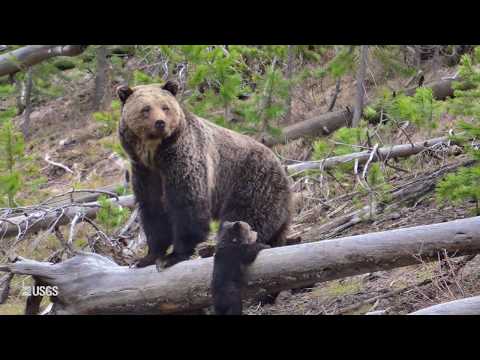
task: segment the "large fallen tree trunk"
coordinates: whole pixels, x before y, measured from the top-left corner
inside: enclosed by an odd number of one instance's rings
[[[451,78],[435,81],[425,86],[432,89],[433,98],[437,100],[444,100],[448,97],[453,97],[454,93],[454,90],[452,86],[452,82],[459,80],[456,78]],[[418,88],[417,86],[405,90],[405,94],[409,96],[413,96]]]
[[[297,123],[286,127],[282,129],[282,133],[277,137],[273,137],[266,135],[260,140],[266,145],[269,146],[287,142],[305,136],[324,136],[329,134],[344,126],[350,126],[353,118],[353,113],[347,108],[346,110],[326,113]],[[452,97],[453,93],[452,82],[459,79],[455,78],[450,78],[433,82],[424,86],[433,89],[433,97],[437,100],[444,100],[448,97]],[[405,94],[412,97],[418,87],[412,87],[405,90]]]
[[[409,315],[480,315],[480,296],[474,296],[476,297],[471,297],[457,300],[441,304],[439,304],[410,313]]]
[[[0,76],[15,73],[25,68],[36,64],[53,57],[60,56],[76,56],[82,53],[87,47],[86,45],[29,45],[0,55]]]
[[[327,135],[342,127],[351,125],[353,113],[348,109],[339,111],[331,112],[288,126],[282,129],[282,133],[276,137],[265,135],[259,140],[267,146],[272,146],[276,144],[283,143],[305,136],[318,136]]]
[[[360,274],[390,269],[438,259],[438,253],[446,251],[453,256],[461,256],[480,252],[480,216],[449,222],[368,234],[264,250],[247,270],[249,281],[244,297],[250,297],[261,291],[279,291],[285,289],[310,286],[317,283]],[[144,314],[148,313],[169,314],[198,310],[211,304],[210,283],[213,265],[212,258],[184,261],[158,273],[155,266],[137,269],[119,266],[107,258],[94,254],[80,254],[64,262],[55,264],[22,259],[10,264],[0,265],[0,270],[17,274],[32,275],[43,284],[58,287],[58,296],[52,311],[58,314],[116,314],[127,313]]]
[[[378,149],[377,153],[373,156],[372,161],[385,160],[383,159],[391,158],[406,157],[417,154],[426,149],[439,144],[448,143],[449,141],[448,137],[441,137],[411,144],[391,145]],[[287,168],[288,172],[293,173],[307,170],[320,169],[328,169],[344,163],[356,161],[357,159],[360,164],[367,162],[371,155],[370,149],[365,151],[352,153],[346,155],[336,156],[316,161],[308,161],[290,165]]]

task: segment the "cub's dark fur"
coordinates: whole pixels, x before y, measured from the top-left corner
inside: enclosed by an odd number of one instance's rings
[[[156,263],[158,266],[167,267],[191,257],[197,244],[206,240],[211,220],[230,221],[246,221],[258,234],[258,242],[274,246],[283,245],[291,216],[291,201],[290,182],[282,166],[271,150],[251,138],[218,126],[192,114],[182,107],[175,97],[177,86],[170,81],[163,85],[141,85],[133,88],[121,87],[116,90],[123,104],[119,132],[121,143],[131,160],[133,190],[139,205],[140,213],[149,249],[148,255],[137,263],[138,268]],[[169,255],[165,255],[171,244],[174,251]]]
[[[242,300],[241,291],[245,284],[245,265],[251,264],[255,259],[261,250],[270,247],[256,242],[257,233],[253,232],[247,223],[238,221],[240,222],[226,222],[222,224],[222,227],[217,236],[217,242],[216,251],[214,257],[214,267],[211,287],[212,291],[215,314],[220,315],[242,315]]]

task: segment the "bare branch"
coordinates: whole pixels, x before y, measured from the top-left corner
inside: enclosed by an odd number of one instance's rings
[[[44,160],[49,164],[54,166],[59,167],[68,172],[72,174],[75,172],[66,166],[60,163],[56,162],[50,160],[50,155],[47,153],[45,156]]]

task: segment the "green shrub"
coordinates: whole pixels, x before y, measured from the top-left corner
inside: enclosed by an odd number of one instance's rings
[[[76,66],[75,62],[69,58],[57,58],[53,63],[54,66],[58,69],[62,71],[63,71],[75,68]]]

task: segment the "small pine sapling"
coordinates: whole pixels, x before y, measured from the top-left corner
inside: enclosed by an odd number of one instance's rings
[[[44,177],[38,175],[39,171],[34,162],[33,158],[25,154],[25,143],[23,134],[16,129],[10,117],[6,119],[4,114],[0,120],[0,202],[10,207],[17,206],[16,196],[20,190],[28,186],[30,191],[35,190],[39,185],[45,181]],[[13,110],[5,112],[8,113],[14,112]]]
[[[106,196],[101,195],[98,200],[100,207],[96,218],[99,224],[103,226],[106,234],[110,235],[121,225],[127,220],[130,215],[130,209],[117,205],[112,202],[108,200]]]

